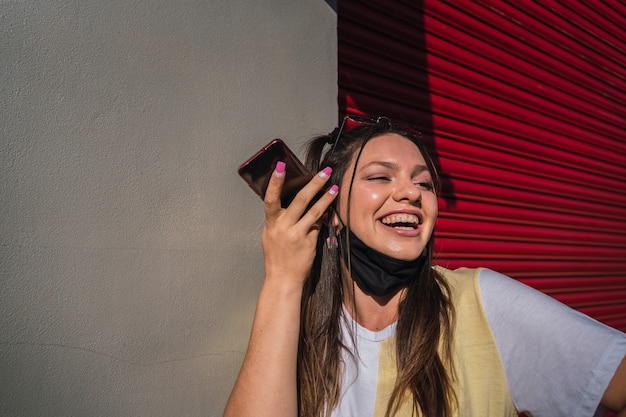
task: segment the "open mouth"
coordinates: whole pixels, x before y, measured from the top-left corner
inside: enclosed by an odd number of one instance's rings
[[[420,219],[417,215],[411,214],[395,214],[384,217],[380,221],[385,225],[391,227],[395,229],[406,230],[413,230],[417,228],[420,223]]]

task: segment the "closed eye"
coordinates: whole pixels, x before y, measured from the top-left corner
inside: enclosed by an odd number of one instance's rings
[[[434,184],[431,182],[418,182],[417,181],[416,186],[424,190],[428,191],[432,191],[434,188]]]

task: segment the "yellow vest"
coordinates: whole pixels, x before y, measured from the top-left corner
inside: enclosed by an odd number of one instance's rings
[[[496,345],[483,310],[478,289],[478,269],[462,268],[454,271],[439,267],[435,269],[444,276],[451,289],[451,298],[455,309],[456,321],[453,345],[454,387],[458,402],[458,406],[454,414],[455,417],[517,417],[518,413],[511,398],[506,378]],[[374,416],[383,417],[396,380],[395,336],[383,342],[379,366],[376,404]],[[412,402],[404,403],[396,417],[412,416]]]

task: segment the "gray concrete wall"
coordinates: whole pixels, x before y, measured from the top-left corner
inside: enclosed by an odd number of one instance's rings
[[[0,416],[220,416],[243,357],[257,294],[262,278],[262,257],[259,240],[262,223],[262,203],[236,174],[236,167],[271,138],[283,137],[297,149],[309,136],[330,131],[336,121],[336,14],[326,2],[309,0],[209,1],[187,0],[85,0],[63,1],[8,0],[0,2],[0,286]]]

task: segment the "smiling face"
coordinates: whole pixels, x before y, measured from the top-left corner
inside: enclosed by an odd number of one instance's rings
[[[365,146],[359,160],[352,186],[349,219],[351,230],[369,247],[394,258],[404,260],[414,260],[420,255],[431,237],[438,212],[436,195],[433,186],[433,181],[423,156],[417,146],[408,139],[395,133],[388,133],[370,139]],[[339,213],[344,222],[348,220],[348,197],[350,190],[351,175],[354,168],[356,155],[350,164],[342,181],[339,197]]]

